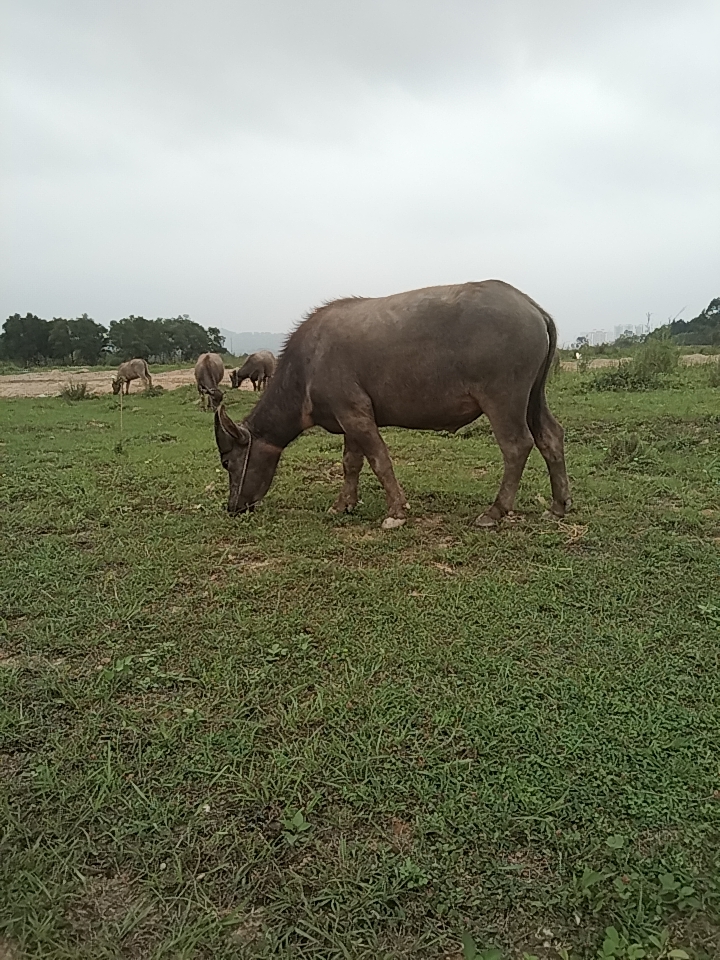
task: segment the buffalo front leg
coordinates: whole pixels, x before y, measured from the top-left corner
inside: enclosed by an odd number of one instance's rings
[[[496,528],[502,518],[512,510],[519,485],[527,459],[534,445],[533,438],[525,420],[524,413],[516,418],[505,411],[486,411],[497,442],[502,452],[504,463],[504,475],[494,503],[475,521],[478,526],[486,528]]]
[[[387,503],[387,515],[382,524],[383,529],[392,529],[405,524],[407,503],[405,495],[396,478],[388,451],[375,423],[372,421],[366,424],[354,426],[352,430],[347,430],[346,437],[361,450],[384,489]]]
[[[330,509],[329,513],[341,513],[353,511],[358,502],[358,482],[364,459],[364,455],[360,446],[346,435],[344,441],[343,464],[344,481],[342,489],[337,499]]]

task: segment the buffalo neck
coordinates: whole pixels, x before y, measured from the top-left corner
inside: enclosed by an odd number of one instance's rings
[[[304,385],[297,380],[292,369],[286,369],[290,365],[280,363],[275,375],[271,380],[264,393],[246,419],[246,423],[252,434],[281,448],[285,447],[300,435],[303,430],[302,421],[302,410],[304,395]]]

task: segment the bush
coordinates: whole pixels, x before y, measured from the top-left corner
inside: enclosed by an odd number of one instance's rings
[[[709,386],[715,388],[720,388],[720,362],[714,361],[707,364],[708,369],[707,372],[707,377]]]
[[[580,359],[577,360],[577,366],[576,368],[579,373],[584,373],[588,371],[590,362],[590,358],[586,356],[581,355]]]
[[[669,340],[657,339],[648,339],[638,351],[631,363],[638,375],[643,376],[672,373],[677,370],[679,357],[678,350]]]
[[[86,382],[75,383],[71,382],[61,388],[61,395],[65,400],[72,401],[77,401],[94,399],[94,395],[90,391]]]
[[[672,385],[671,375],[677,372],[679,360],[678,350],[669,340],[648,339],[629,362],[621,363],[618,367],[605,370],[594,375],[587,385],[587,389],[597,391],[622,391],[637,392],[661,388]]]
[[[622,364],[615,368],[609,368],[593,375],[586,386],[586,390],[603,392],[610,391],[618,391],[639,392],[663,387],[663,381],[660,375],[646,372],[639,372],[633,361]]]

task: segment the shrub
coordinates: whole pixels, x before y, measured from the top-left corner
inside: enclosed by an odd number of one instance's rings
[[[561,359],[560,354],[557,349],[554,353],[548,373],[548,379],[553,379],[562,370],[561,363]]]
[[[90,391],[86,382],[75,383],[71,382],[61,388],[61,395],[65,400],[72,401],[77,401],[94,399],[94,395]]]
[[[650,338],[640,348],[631,362],[637,374],[642,376],[673,373],[678,369],[678,349],[668,340]]]
[[[609,368],[595,374],[586,384],[586,390],[605,392],[605,391],[622,391],[637,392],[659,388],[663,386],[662,378],[657,374],[646,372],[639,372],[633,362],[620,364],[617,368]]]
[[[590,363],[590,359],[586,356],[581,355],[580,359],[577,360],[577,366],[576,368],[579,373],[584,373],[588,371]]]
[[[707,378],[709,386],[715,388],[720,388],[720,362],[716,361],[707,364]]]
[[[596,391],[622,391],[637,392],[661,388],[672,385],[672,375],[678,370],[679,356],[677,348],[668,340],[648,339],[629,362],[620,363],[618,367],[605,370],[594,375],[585,388]]]

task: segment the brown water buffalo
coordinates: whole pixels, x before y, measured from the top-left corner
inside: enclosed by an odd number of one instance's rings
[[[194,369],[194,373],[198,391],[204,408],[208,402],[211,409],[216,410],[223,399],[223,393],[218,388],[218,384],[222,381],[225,370],[223,360],[217,353],[202,353],[198,359]]]
[[[146,381],[146,388],[152,388],[152,381],[147,362],[143,359],[137,358],[120,364],[112,381],[112,386],[113,394],[117,395],[124,386],[124,393],[128,395],[130,381],[141,378]]]
[[[511,510],[528,455],[536,443],[548,467],[552,491],[551,515],[562,518],[570,504],[562,428],[549,411],[544,388],[558,338],[553,318],[529,297],[502,281],[490,280],[450,286],[432,287],[381,298],[337,300],[317,309],[291,334],[267,391],[242,423],[234,423],[221,405],[215,416],[215,434],[221,462],[229,474],[229,513],[251,510],[269,490],[282,450],[305,429],[317,424],[332,433],[344,433],[344,485],[331,511],[350,511],[358,502],[358,479],[365,457],[384,488],[387,500],[386,529],[404,524],[407,504],[378,427],[393,426],[415,429],[455,431],[485,413],[489,420],[504,459],[504,474],[496,499],[476,521],[481,527],[494,527]]]
[[[230,376],[232,388],[239,388],[244,379],[252,380],[254,392],[265,388],[275,371],[277,360],[270,351],[263,350],[250,354],[242,366],[236,370],[232,371]]]

